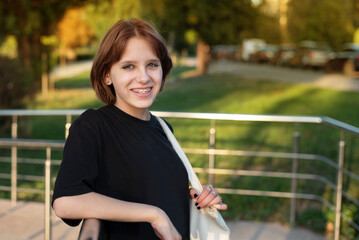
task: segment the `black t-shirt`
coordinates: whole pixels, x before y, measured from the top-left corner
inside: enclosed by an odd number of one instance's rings
[[[97,110],[90,109],[84,112],[71,126],[69,135],[64,148],[63,159],[55,184],[53,200],[63,196],[71,196],[95,192],[114,198],[126,201],[141,203],[157,206],[166,212],[174,225],[184,239],[189,239],[189,201],[188,176],[185,168],[181,160],[176,153],[159,123],[152,114],[150,121],[144,121],[131,116],[112,105],[103,107]],[[105,239],[158,239],[149,223],[134,223],[102,221],[102,233]],[[81,220],[63,220],[70,225],[75,226],[79,224]]]

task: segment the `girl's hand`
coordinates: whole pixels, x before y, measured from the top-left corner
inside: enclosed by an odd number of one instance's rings
[[[223,203],[221,198],[218,194],[218,191],[211,185],[207,185],[203,186],[203,192],[199,195],[197,191],[193,188],[190,189],[190,196],[194,199],[196,199],[196,203],[195,203],[198,209],[212,206],[218,209],[219,210],[225,210],[227,209],[227,205]]]
[[[182,238],[181,236],[173,225],[171,221],[167,215],[163,210],[159,209],[158,208],[158,213],[154,220],[155,221],[150,222],[150,223],[154,230],[156,234],[160,239],[167,240],[181,240]]]
[[[96,219],[84,219],[83,222],[79,235],[78,240],[87,240],[91,239],[92,240],[96,240],[99,238],[100,226],[100,220]]]

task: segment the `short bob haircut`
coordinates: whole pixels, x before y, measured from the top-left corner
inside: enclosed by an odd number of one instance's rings
[[[121,20],[114,24],[103,38],[95,55],[90,76],[92,86],[100,100],[107,105],[113,105],[116,101],[116,94],[113,85],[107,85],[105,82],[106,76],[110,71],[113,64],[120,60],[129,40],[134,37],[143,37],[149,42],[160,61],[162,66],[163,76],[160,91],[163,89],[166,77],[172,68],[172,62],[167,49],[165,41],[155,28],[145,21],[138,19],[130,19],[126,20]]]

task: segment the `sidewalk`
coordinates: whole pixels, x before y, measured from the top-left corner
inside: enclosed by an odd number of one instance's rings
[[[44,240],[44,204],[35,202],[18,202],[15,207],[11,207],[9,200],[0,199],[0,239],[5,240]],[[231,230],[231,239],[234,240],[327,240],[325,237],[311,233],[310,231],[298,228],[292,229],[286,226],[283,226],[277,223],[265,223],[242,221],[229,221],[228,224]],[[52,213],[52,240],[73,240],[77,239],[78,233],[80,227],[70,227],[66,225]]]
[[[50,75],[50,78],[56,81],[57,79],[67,77],[71,77],[75,75],[79,74],[83,72],[88,71],[91,69],[92,65],[92,60],[87,60],[89,61],[83,61],[71,63],[69,63],[63,66],[60,65],[55,67],[52,71]]]
[[[323,88],[329,88],[344,91],[359,91],[359,79],[348,77],[338,73],[326,73],[322,70],[315,71],[307,69],[307,70],[273,66],[271,65],[245,63],[223,60],[212,62],[209,67],[209,74],[225,73],[238,75],[246,79],[257,79],[277,81],[299,84],[303,84]]]

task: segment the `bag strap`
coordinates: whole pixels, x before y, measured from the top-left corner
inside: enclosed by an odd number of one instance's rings
[[[173,134],[172,132],[164,121],[164,120],[156,116],[157,120],[159,121],[162,126],[162,127],[173,147],[181,159],[187,171],[190,184],[196,189],[199,194],[203,191],[203,188],[199,180],[190,163],[187,157],[180,146],[177,140]]]
[[[156,116],[155,116],[161,125],[167,137],[171,143],[174,149],[177,153],[181,159],[187,171],[188,175],[189,181],[193,188],[195,188],[199,194],[201,194],[203,190],[202,184],[200,182],[189,161],[172,132],[164,121],[164,120]],[[215,207],[211,208],[210,206],[210,210],[208,207],[206,213],[216,220],[221,227],[227,231],[229,231],[229,229],[222,217],[221,215]]]

